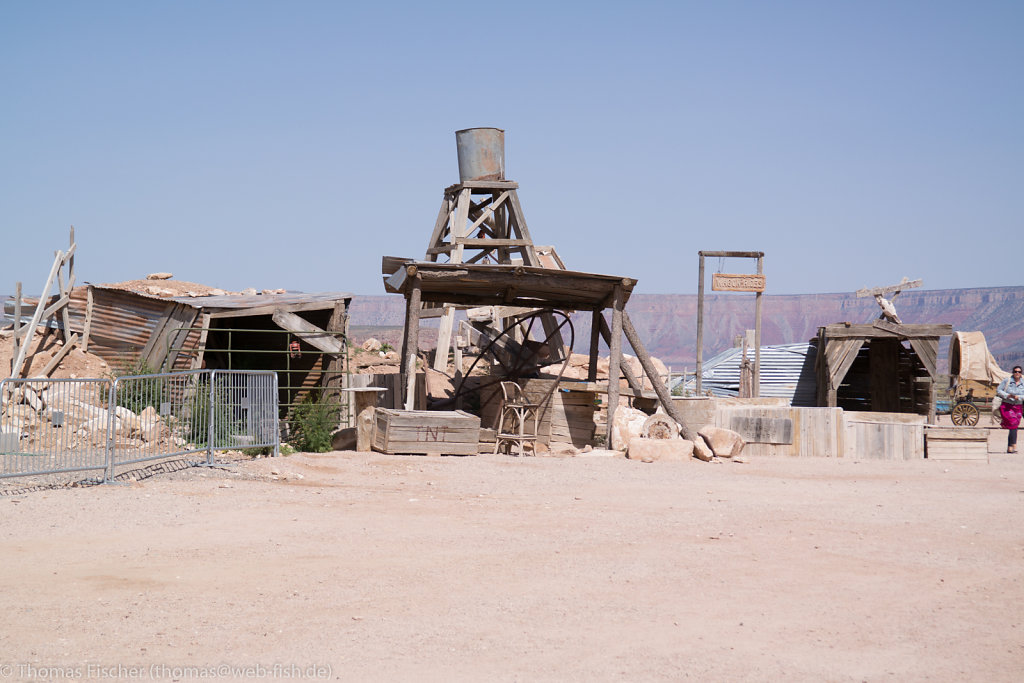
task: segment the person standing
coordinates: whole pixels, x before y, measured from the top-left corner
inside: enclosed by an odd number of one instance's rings
[[[1013,367],[1011,376],[1002,380],[997,389],[997,394],[1002,401],[1000,408],[1001,427],[1008,430],[1008,453],[1016,453],[1017,432],[1022,416],[1022,403],[1024,403],[1024,379],[1022,379],[1022,367],[1018,365]]]

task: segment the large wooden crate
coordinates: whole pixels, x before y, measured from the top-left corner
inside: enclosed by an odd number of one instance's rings
[[[376,408],[372,449],[389,454],[431,454],[474,455],[479,452],[480,418],[463,411],[409,411],[381,408]]]
[[[925,431],[925,440],[926,458],[934,460],[971,460],[988,461],[988,429],[984,428],[933,426],[929,425]]]

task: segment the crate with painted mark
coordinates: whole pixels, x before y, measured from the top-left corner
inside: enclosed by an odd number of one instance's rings
[[[377,408],[374,421],[373,450],[389,454],[429,454],[474,455],[479,452],[480,418],[463,411],[411,411]]]

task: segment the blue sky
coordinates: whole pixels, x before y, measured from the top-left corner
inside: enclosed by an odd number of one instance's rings
[[[76,227],[78,284],[134,279],[155,271],[227,289],[268,288],[381,294],[380,256],[423,257],[445,186],[458,182],[455,130],[489,125],[506,129],[506,176],[519,182],[524,213],[536,243],[555,245],[570,269],[635,277],[644,293],[696,293],[698,250],[763,250],[769,294],[839,292],[921,278],[925,289],[1020,285],[1020,268],[1009,265],[1024,229],[1024,3],[981,1],[650,2],[380,3],[316,2],[5,2],[0,9],[0,291],[39,291],[72,223]],[[714,261],[708,269],[750,273],[751,261]]]

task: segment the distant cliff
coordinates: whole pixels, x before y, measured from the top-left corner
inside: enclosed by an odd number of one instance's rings
[[[985,334],[990,349],[1004,369],[1024,361],[1024,286],[1013,287],[936,290],[907,290],[894,300],[899,317],[906,323],[950,323],[956,331],[980,330]],[[837,322],[867,323],[878,316],[880,309],[872,298],[859,299],[850,294],[766,295],[763,299],[762,344],[777,344],[807,341],[816,336],[818,327]],[[627,303],[627,310],[648,351],[670,365],[691,367],[695,364],[697,296],[634,294]],[[754,326],[755,298],[754,294],[715,294],[705,296],[704,327],[704,359],[709,358],[732,345],[732,339]],[[404,312],[403,299],[398,296],[356,296],[351,311],[351,324],[362,326],[402,326]],[[589,338],[589,315],[576,315],[576,350],[586,350]],[[944,360],[949,339],[940,341],[940,354]]]

